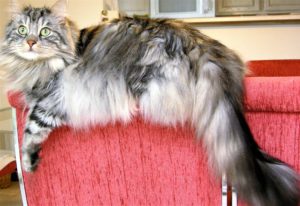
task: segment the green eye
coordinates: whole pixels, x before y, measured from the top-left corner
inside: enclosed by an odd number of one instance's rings
[[[51,34],[51,30],[49,28],[45,27],[46,28],[42,28],[40,32],[40,34],[42,37],[46,37],[50,35]]]
[[[25,36],[23,35],[27,35],[28,31],[26,27],[22,25],[18,28],[18,32],[19,34]]]

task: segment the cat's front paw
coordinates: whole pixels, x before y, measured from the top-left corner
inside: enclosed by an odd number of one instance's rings
[[[34,172],[36,169],[38,165],[40,158],[39,160],[39,156],[38,154],[39,150],[38,150],[34,152],[29,153],[31,152],[23,152],[22,157],[22,166],[24,171],[29,172]]]

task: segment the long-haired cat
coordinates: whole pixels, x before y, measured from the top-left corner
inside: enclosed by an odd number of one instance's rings
[[[123,18],[109,23],[82,30],[81,37],[77,42],[78,32],[73,23],[66,18],[65,1],[60,0],[51,9],[27,7],[19,11],[16,5],[12,6],[12,18],[6,29],[6,34],[1,50],[1,62],[8,70],[8,79],[13,89],[23,91],[30,109],[25,127],[22,151],[23,170],[34,171],[38,165],[40,145],[52,130],[64,124],[77,128],[86,128],[90,125],[100,124],[104,125],[110,122],[129,122],[137,113],[146,120],[164,125],[179,126],[189,122],[196,130],[198,137],[203,139],[209,156],[209,161],[219,176],[225,174],[228,180],[235,186],[242,197],[255,206],[297,206],[299,202],[298,175],[284,163],[264,153],[255,142],[243,115],[242,99],[243,95],[243,86],[242,82],[245,72],[243,63],[235,53],[217,41],[206,36],[190,26],[179,21],[162,19],[153,19]]]

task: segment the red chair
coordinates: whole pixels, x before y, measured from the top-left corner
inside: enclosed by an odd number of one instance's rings
[[[36,173],[23,173],[27,202],[29,206],[52,205],[77,206],[90,205],[188,205],[217,206],[221,205],[221,181],[215,178],[208,167],[206,155],[202,150],[201,143],[196,141],[193,132],[189,127],[181,128],[171,128],[150,124],[137,117],[130,124],[126,125],[119,124],[92,128],[88,131],[75,131],[67,127],[63,127],[55,130],[44,144],[41,153],[42,159]],[[245,103],[247,120],[256,139],[267,152],[283,160],[300,172],[300,60],[276,60],[272,61],[255,61],[249,62],[249,68],[253,71],[250,76],[245,79]],[[19,141],[22,142],[22,138],[26,114],[24,107],[19,95],[9,95],[10,104],[16,108]]]

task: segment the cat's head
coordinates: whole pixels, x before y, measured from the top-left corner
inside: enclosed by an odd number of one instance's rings
[[[66,18],[66,0],[59,0],[50,8],[45,7],[41,8],[34,8],[30,6],[20,9],[20,7],[15,0],[11,0],[11,15],[12,17],[6,28],[5,38],[2,47],[2,52],[20,59],[27,61],[46,61],[58,57],[63,57],[75,54],[75,46],[78,33],[73,23]]]
[[[45,7],[39,8],[35,8],[28,6],[22,9],[18,4],[17,0],[11,0],[11,18],[6,28],[5,36],[3,41],[0,45],[0,68],[5,74],[8,89],[17,90],[30,90],[37,83],[46,83],[49,79],[50,75],[64,68],[76,60],[76,42],[79,36],[79,32],[76,27],[66,16],[66,0],[59,0],[50,8]]]

